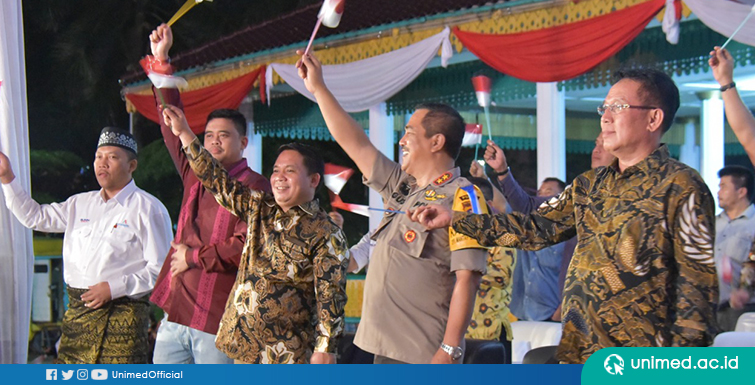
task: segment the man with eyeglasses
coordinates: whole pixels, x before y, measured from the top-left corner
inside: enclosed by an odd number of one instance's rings
[[[530,214],[509,214],[481,215],[456,212],[434,205],[418,208],[410,213],[413,219],[431,229],[451,225],[455,231],[471,236],[486,246],[504,246],[535,250],[578,236],[578,243],[567,274],[562,305],[563,333],[556,357],[563,363],[584,363],[589,356],[601,348],[619,346],[709,346],[718,330],[714,313],[719,293],[713,256],[714,230],[714,203],[711,193],[697,172],[682,163],[670,158],[667,146],[661,143],[661,137],[670,128],[679,105],[679,91],[669,76],[657,70],[635,69],[619,72],[603,104],[598,109],[605,149],[618,158],[610,166],[593,169],[582,174],[560,195],[546,202]],[[486,160],[501,156],[492,146],[485,153]]]

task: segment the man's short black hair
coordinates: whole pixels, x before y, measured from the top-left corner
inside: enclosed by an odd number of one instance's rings
[[[478,177],[473,177],[471,176],[466,178],[468,181],[478,187],[482,193],[485,200],[487,201],[491,201],[494,199],[493,192],[493,187],[487,179]]]
[[[665,115],[661,125],[662,133],[666,133],[670,128],[673,123],[676,113],[680,105],[680,101],[679,90],[671,77],[664,72],[656,69],[648,68],[635,68],[616,71],[614,84],[623,79],[628,79],[641,83],[640,96],[643,100],[643,105],[657,107],[661,109]]]
[[[454,108],[442,103],[424,103],[416,106],[415,110],[425,109],[429,111],[421,122],[426,131],[426,137],[428,138],[436,134],[442,134],[445,138],[445,145],[443,149],[452,159],[456,160],[459,155],[465,131],[465,124],[463,119],[459,113]]]
[[[726,176],[730,176],[733,184],[737,189],[742,188],[747,188],[747,197],[749,201],[752,201],[755,194],[755,177],[752,171],[745,167],[737,165],[730,165],[722,168],[718,173],[719,178]]]
[[[207,117],[206,124],[209,124],[210,120],[221,118],[227,119],[231,121],[241,136],[245,138],[247,131],[247,121],[243,114],[236,110],[230,109],[218,109],[211,112]]]
[[[566,187],[566,183],[563,181],[557,178],[553,177],[548,177],[544,179],[542,183],[550,182],[554,182],[558,185],[562,192],[563,191],[564,191]]]
[[[278,149],[277,155],[278,155],[287,150],[292,150],[297,152],[302,155],[305,167],[309,175],[312,175],[316,173],[320,175],[320,184],[322,184],[324,180],[324,163],[323,159],[313,147],[297,142],[294,142],[282,145]]]

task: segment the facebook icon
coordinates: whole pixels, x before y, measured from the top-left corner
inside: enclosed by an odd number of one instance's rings
[[[57,380],[57,369],[46,369],[46,380]]]

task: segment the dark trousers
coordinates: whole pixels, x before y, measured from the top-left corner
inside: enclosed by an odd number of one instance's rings
[[[384,356],[379,355],[375,355],[374,360],[374,364],[407,364],[409,363],[405,362],[397,360]]]
[[[738,318],[743,314],[749,312],[755,312],[755,304],[748,304],[742,309],[732,309],[727,301],[726,303],[719,305],[717,313],[717,319],[719,326],[721,332],[734,331]]]

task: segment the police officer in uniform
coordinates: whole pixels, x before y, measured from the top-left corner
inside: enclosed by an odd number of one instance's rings
[[[486,249],[466,248],[450,251],[448,229],[428,231],[405,215],[387,212],[375,233],[376,244],[366,279],[361,322],[354,343],[365,351],[375,354],[375,363],[461,363],[464,351],[464,335],[469,322],[481,276],[486,266]],[[333,137],[357,165],[363,174],[365,184],[379,192],[383,198],[387,209],[404,211],[430,203],[452,206],[457,188],[470,185],[454,164],[459,153],[464,132],[464,121],[454,108],[440,104],[428,104],[419,106],[408,122],[400,142],[402,161],[400,165],[381,154],[369,140],[363,129],[343,109],[325,85],[320,62],[310,54],[303,55],[297,66],[307,88],[316,98],[326,123]]]

